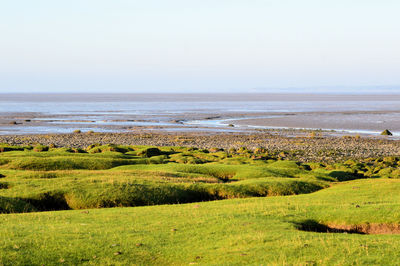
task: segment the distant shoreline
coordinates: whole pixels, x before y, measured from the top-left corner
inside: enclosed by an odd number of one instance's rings
[[[332,93],[260,93],[255,93],[0,93],[0,102],[15,101],[62,101],[62,102],[74,100],[79,102],[88,101],[121,101],[125,102],[134,100],[151,101],[157,101],[160,99],[164,100],[183,101],[193,100],[197,101],[201,100],[214,101],[243,101],[243,99],[250,101],[326,101],[400,101],[400,92],[396,94],[392,93],[356,94],[352,93],[348,94]]]

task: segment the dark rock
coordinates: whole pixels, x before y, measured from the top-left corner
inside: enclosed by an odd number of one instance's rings
[[[392,132],[391,132],[387,129],[385,130],[381,133],[381,135],[392,136],[393,135]]]

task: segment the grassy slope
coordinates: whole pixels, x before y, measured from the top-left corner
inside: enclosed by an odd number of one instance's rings
[[[72,265],[81,263],[94,264],[174,264],[183,265],[195,262],[201,264],[304,264],[393,264],[400,259],[400,235],[366,235],[304,232],[296,229],[296,223],[309,219],[321,222],[329,222],[353,224],[372,223],[397,223],[400,218],[400,180],[384,179],[358,180],[337,184],[330,188],[310,194],[293,196],[262,198],[238,199],[199,203],[128,208],[96,209],[85,212],[79,211],[66,211],[0,215],[0,240],[0,262],[6,264],[44,264],[49,265],[61,262]]]
[[[147,205],[229,198],[228,200],[175,205],[28,213],[0,215],[0,264],[47,265],[63,263],[71,265],[80,264],[151,264],[155,265],[196,263],[203,264],[350,264],[393,264],[400,259],[400,235],[367,235],[305,232],[298,230],[299,224],[308,221],[325,224],[398,224],[400,220],[400,180],[377,177],[398,177],[400,159],[392,157],[333,165],[303,164],[271,158],[264,152],[258,153],[244,150],[228,154],[220,151],[212,152],[167,147],[163,148],[161,155],[153,154],[144,147],[107,146],[90,148],[87,153],[74,153],[66,149],[53,149],[39,153],[28,148],[0,146],[0,212],[23,212],[39,210],[57,209]],[[232,199],[255,196],[290,195],[313,192],[328,186],[332,187],[310,194],[261,198]],[[346,181],[366,177],[375,178]]]

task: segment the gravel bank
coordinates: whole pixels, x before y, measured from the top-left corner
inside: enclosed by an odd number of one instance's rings
[[[342,161],[350,158],[354,159],[361,158],[391,156],[400,156],[400,141],[386,138],[343,137],[326,136],[314,137],[298,136],[290,137],[283,135],[277,135],[269,133],[244,134],[226,133],[219,134],[183,133],[94,133],[90,134],[83,133],[79,134],[68,134],[0,136],[0,143],[6,143],[14,145],[23,145],[40,143],[46,145],[53,144],[59,147],[79,147],[84,148],[91,144],[96,143],[106,144],[110,143],[126,145],[182,146],[205,148],[221,148],[225,149],[238,148],[244,146],[251,149],[259,147],[265,147],[270,153],[279,154],[283,157],[297,160],[305,162],[310,161],[324,161],[328,162],[337,161]]]

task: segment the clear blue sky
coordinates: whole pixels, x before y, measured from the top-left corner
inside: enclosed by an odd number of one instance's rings
[[[200,92],[261,91],[265,88],[320,88],[353,88],[383,86],[399,88],[400,82],[400,0],[169,0],[70,0],[66,1],[44,0],[12,0],[0,3],[0,92],[15,92],[19,91],[38,92],[50,91],[55,92],[158,92]]]

